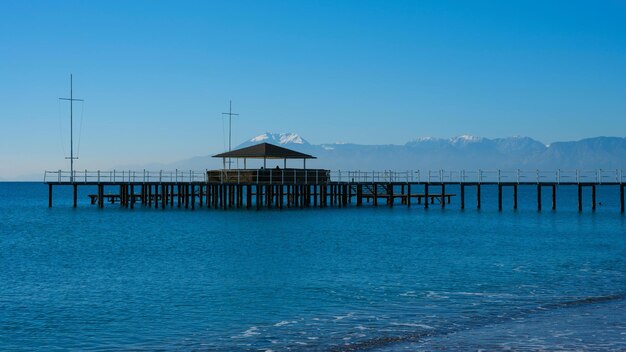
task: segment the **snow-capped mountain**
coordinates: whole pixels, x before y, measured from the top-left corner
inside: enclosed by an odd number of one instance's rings
[[[557,142],[547,145],[529,137],[488,138],[465,135],[449,138],[420,137],[401,145],[365,145],[345,143],[311,144],[296,133],[275,133],[267,132],[248,140],[235,148],[245,147],[263,142],[275,144],[316,156],[318,158],[307,162],[308,167],[317,167],[338,170],[436,170],[440,169],[453,170],[467,169],[504,170],[524,169],[529,170],[540,169],[545,170],[568,169],[626,169],[626,138],[618,137],[598,137],[568,142]],[[164,169],[200,169],[221,167],[219,161],[207,155],[189,159],[163,166]]]
[[[238,148],[244,147],[264,142],[279,145],[309,145],[309,142],[305,140],[295,133],[278,133],[266,132],[262,134],[252,138],[245,142],[236,147]]]

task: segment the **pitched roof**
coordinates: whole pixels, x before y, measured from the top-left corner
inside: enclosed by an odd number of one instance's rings
[[[271,144],[267,143],[261,143],[255,145],[215,155],[212,157],[227,158],[255,158],[278,159],[316,159],[316,157],[289,149]]]

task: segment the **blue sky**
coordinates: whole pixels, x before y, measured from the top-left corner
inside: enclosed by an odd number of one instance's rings
[[[463,134],[496,137],[526,135],[547,143],[601,135],[626,136],[626,1],[200,1],[196,2],[140,1],[6,1],[0,1],[0,178],[68,167],[63,153],[69,153],[67,107],[56,98],[69,95],[69,73],[74,73],[75,97],[86,99],[85,107],[75,106],[77,138],[82,111],[83,121],[78,168],[107,168],[130,163],[167,162],[220,151],[225,147],[222,114],[231,98],[240,117],[234,119],[234,144],[265,131],[294,131],[315,144],[339,141],[369,144],[402,143],[419,136],[446,137]]]

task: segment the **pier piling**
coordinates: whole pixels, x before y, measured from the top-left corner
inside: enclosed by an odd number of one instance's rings
[[[577,191],[578,209],[578,211],[581,212],[583,208],[582,199],[582,185],[580,184],[578,184],[577,189],[578,193]]]
[[[591,196],[592,200],[592,210],[595,211],[596,209],[596,187],[595,185],[591,185],[592,189],[591,188],[592,194]]]
[[[441,186],[441,208],[445,208],[446,201],[445,184],[446,183],[442,183]]]
[[[537,207],[538,211],[541,211],[542,209],[542,189],[541,184],[538,184],[537,187]]]

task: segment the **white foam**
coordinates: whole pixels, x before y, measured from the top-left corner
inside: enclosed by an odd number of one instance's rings
[[[392,325],[397,326],[416,327],[417,327],[425,329],[434,329],[434,327],[425,324],[413,323],[395,323],[393,322],[389,324]]]
[[[239,335],[233,336],[231,338],[235,339],[252,337],[253,336],[258,335],[260,334],[258,327],[254,326],[251,327],[243,332],[243,333]]]
[[[283,320],[285,321],[281,321],[273,325],[276,327],[285,326],[285,325],[294,324],[298,322],[296,321],[289,321]]]

